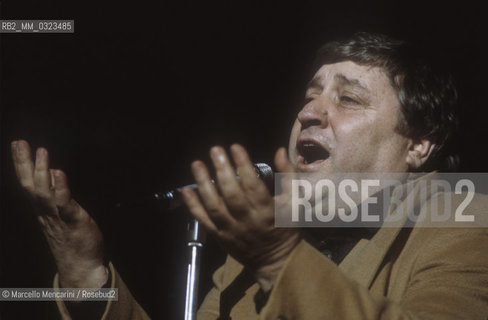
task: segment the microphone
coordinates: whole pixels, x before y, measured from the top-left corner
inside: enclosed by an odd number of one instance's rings
[[[158,191],[153,193],[147,200],[156,200],[163,210],[173,210],[181,207],[184,203],[182,196],[182,189],[187,188],[197,190],[198,188],[197,184],[191,184],[172,189],[167,191]],[[274,183],[273,172],[270,166],[264,163],[253,163],[256,173],[257,177],[263,180],[263,181],[271,192],[273,191]],[[239,181],[240,178],[238,172],[236,172],[236,176]],[[121,203],[117,203],[116,206],[121,208],[122,204]],[[213,179],[212,181],[214,184],[215,182]]]
[[[199,188],[196,184],[191,184],[184,186],[180,187],[164,192],[155,192],[153,195],[154,199],[158,200],[165,209],[172,210],[178,208],[184,204],[181,193],[184,188],[188,188],[196,190]],[[263,180],[269,189],[272,189],[273,181],[273,172],[270,166],[264,163],[255,163],[254,166],[257,176]],[[239,179],[239,174],[240,173],[236,172],[237,179]]]

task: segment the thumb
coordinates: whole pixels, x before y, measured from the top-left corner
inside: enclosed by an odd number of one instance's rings
[[[280,147],[276,152],[274,160],[277,171],[281,173],[288,173],[295,172],[295,169],[291,162],[289,161],[286,150],[284,147]]]
[[[295,175],[294,173],[296,172],[295,168],[288,158],[287,153],[285,148],[281,147],[275,154],[275,166],[279,174],[275,176],[280,180],[281,190],[281,194],[280,198],[284,199],[288,199],[291,194],[291,182]]]

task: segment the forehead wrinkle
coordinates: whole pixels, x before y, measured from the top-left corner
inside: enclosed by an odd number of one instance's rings
[[[349,86],[355,89],[369,93],[369,92],[368,88],[361,84],[361,82],[357,79],[351,79],[340,73],[335,75],[334,76],[334,81],[341,85],[345,86]],[[316,76],[308,83],[306,91],[307,90],[316,89],[323,90],[324,86],[322,77],[318,76]]]
[[[330,65],[323,65],[317,72],[307,86],[305,92],[306,95],[316,91],[320,92],[324,91],[326,87],[332,86],[339,87],[348,87],[359,94],[363,94],[367,97],[374,98],[381,98],[380,96],[387,93],[388,88],[394,89],[389,79],[381,68],[360,66],[352,62],[342,62]],[[342,66],[347,64],[346,73],[342,72]],[[341,64],[341,68],[337,66]],[[382,82],[386,79],[386,83]]]
[[[307,88],[307,90],[314,89],[323,89],[322,81],[320,77],[316,76],[308,83]]]
[[[359,80],[357,79],[351,79],[340,73],[334,76],[334,80],[338,82],[339,84],[349,86],[364,92],[369,93],[369,91],[367,87],[363,86]]]

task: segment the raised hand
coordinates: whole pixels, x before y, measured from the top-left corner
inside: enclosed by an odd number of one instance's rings
[[[11,142],[12,156],[17,177],[21,186],[26,192],[33,205],[37,217],[55,260],[59,272],[60,286],[68,288],[73,287],[98,288],[103,286],[108,278],[108,272],[104,264],[103,237],[96,223],[86,211],[72,198],[67,182],[67,177],[63,171],[49,168],[49,158],[48,151],[43,148],[37,149],[35,160],[33,162],[30,145],[25,141],[20,140]]]
[[[200,221],[210,233],[214,234],[232,256],[243,264],[254,273],[263,290],[269,290],[288,256],[301,239],[298,229],[274,228],[274,212],[275,200],[269,192],[263,181],[259,179],[245,149],[239,145],[232,145],[230,150],[241,180],[236,179],[236,173],[222,147],[211,148],[210,155],[216,170],[217,186],[212,181],[206,167],[201,161],[195,161],[192,165],[193,174],[198,186],[199,198],[193,190],[189,189],[183,190],[184,200],[194,217]],[[275,163],[279,172],[293,172],[293,167],[288,161],[285,150],[281,148],[276,154]]]

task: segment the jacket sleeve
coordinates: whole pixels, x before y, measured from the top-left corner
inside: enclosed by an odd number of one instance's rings
[[[108,300],[106,307],[101,320],[149,320],[149,317],[133,297],[118,273],[115,269],[111,262],[109,265],[110,271],[112,276],[110,288],[118,288],[118,300],[116,301]],[[56,302],[62,320],[71,320],[72,318],[64,302],[58,299]],[[54,281],[53,288],[59,288],[59,278],[56,274]]]
[[[270,296],[267,304],[260,315],[261,319],[391,319],[486,319],[488,312],[488,238],[485,230],[463,230],[439,229],[427,244],[420,248],[413,267],[410,272],[408,283],[402,296],[395,300],[387,297],[387,292],[372,294],[369,289],[348,278],[341,269],[304,241],[296,248],[279,276]]]
[[[238,320],[253,319],[258,319],[258,314],[255,307],[254,298],[259,287],[250,273],[238,262],[228,255],[225,264],[216,271],[213,276],[214,286],[205,298],[198,311],[197,318],[199,320],[234,319]]]

